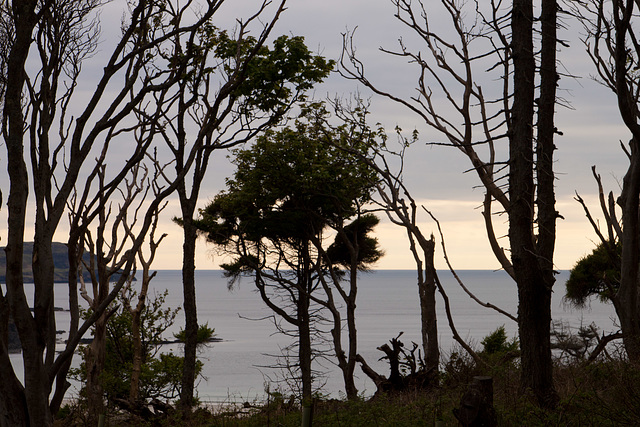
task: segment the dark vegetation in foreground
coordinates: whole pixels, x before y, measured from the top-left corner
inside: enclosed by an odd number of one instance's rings
[[[617,351],[606,353],[593,363],[584,358],[556,358],[554,380],[561,401],[554,410],[542,409],[535,402],[535,398],[521,391],[519,385],[520,374],[517,353],[514,349],[514,342],[502,341],[497,347],[485,337],[482,354],[488,365],[480,368],[473,359],[458,351],[451,352],[440,373],[439,384],[378,393],[372,398],[349,401],[324,398],[319,394],[313,403],[313,426],[450,426],[461,425],[453,414],[461,409],[461,400],[476,376],[490,376],[493,380],[494,425],[505,426],[523,425],[530,426],[612,426],[637,425],[640,419],[640,367],[630,363]],[[300,426],[302,414],[300,406],[293,396],[272,391],[266,402],[231,402],[214,408],[203,405],[186,417],[173,407],[156,402],[135,415],[121,409],[111,411],[105,421],[105,426]],[[81,401],[72,406],[65,406],[58,415],[55,426],[85,425],[86,412]],[[404,375],[409,375],[409,371],[404,370]]]

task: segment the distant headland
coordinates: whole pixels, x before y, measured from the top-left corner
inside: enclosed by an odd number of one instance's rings
[[[68,283],[69,264],[67,246],[65,243],[57,242],[53,242],[52,247],[54,266],[54,283]],[[32,261],[33,247],[33,242],[24,242],[23,261],[23,279],[24,283],[33,283]],[[6,254],[4,246],[0,252],[0,283],[6,283]],[[89,272],[83,270],[83,276],[86,281],[90,280]],[[84,254],[83,258],[87,263],[89,260],[89,252]]]

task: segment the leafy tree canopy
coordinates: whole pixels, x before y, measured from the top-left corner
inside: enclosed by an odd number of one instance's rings
[[[620,266],[619,262],[622,249],[620,241],[612,245],[601,243],[588,255],[580,259],[571,270],[570,276],[566,283],[566,291],[565,298],[573,304],[579,307],[585,305],[591,296],[597,296],[603,301],[608,301],[619,286],[620,272]],[[615,246],[613,250],[608,246]]]
[[[219,245],[227,245],[234,237],[241,237],[244,242],[258,242],[264,238],[294,247],[319,235],[326,226],[342,226],[344,221],[355,215],[361,205],[367,203],[376,178],[375,173],[354,154],[338,148],[338,144],[348,144],[350,148],[365,152],[374,141],[373,133],[346,126],[329,126],[326,121],[328,115],[322,103],[316,103],[303,108],[303,113],[294,126],[266,132],[248,149],[235,150],[235,162],[237,169],[233,177],[227,180],[227,190],[218,194],[210,204],[200,211],[201,216],[196,225],[206,236],[208,240]],[[352,225],[352,229],[362,226],[362,231],[371,230],[377,221],[368,216]],[[252,261],[246,258],[236,260],[244,263]],[[374,255],[369,252],[368,257],[373,260]]]
[[[281,36],[274,40],[272,47],[265,45],[257,47],[258,40],[251,36],[238,39],[208,22],[198,32],[198,41],[191,46],[195,53],[194,57],[195,64],[184,78],[191,79],[197,76],[198,64],[201,58],[205,58],[211,50],[220,61],[223,73],[230,77],[234,76],[242,82],[234,90],[234,98],[244,97],[243,105],[244,113],[249,113],[252,108],[279,114],[284,113],[290,106],[290,102],[295,96],[308,90],[328,76],[336,62],[332,60],[328,60],[322,56],[312,54],[305,44],[302,36]],[[187,54],[169,59],[170,63],[178,63],[182,59],[188,59]],[[245,70],[241,77],[235,74],[244,67]],[[215,67],[208,66],[207,71],[213,72]],[[234,79],[230,78],[230,83],[234,83]]]
[[[378,261],[385,253],[378,248],[378,239],[370,236],[373,229],[379,222],[379,218],[372,214],[366,214],[358,217],[344,228],[344,234],[339,233],[336,237],[334,243],[331,244],[327,250],[327,254],[332,263],[344,266],[350,268],[352,264],[352,253],[349,246],[357,246],[358,249],[356,262],[359,269],[364,270],[370,265]]]

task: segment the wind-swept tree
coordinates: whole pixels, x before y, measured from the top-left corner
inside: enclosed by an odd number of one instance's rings
[[[228,189],[216,196],[206,208],[201,210],[201,218],[197,223],[209,241],[221,247],[234,260],[222,266],[232,281],[244,275],[251,277],[264,302],[276,315],[294,328],[297,341],[298,365],[302,390],[301,398],[305,406],[310,405],[312,394],[312,361],[314,357],[313,338],[318,311],[326,302],[322,290],[322,283],[330,273],[336,273],[326,259],[333,256],[336,263],[347,262],[351,265],[353,261],[339,246],[346,244],[358,244],[368,248],[368,253],[362,252],[356,260],[361,266],[376,259],[379,255],[372,241],[359,241],[348,236],[356,227],[372,220],[362,217],[349,227],[341,226],[339,231],[346,239],[336,237],[336,245],[326,253],[322,246],[326,230],[357,215],[359,207],[368,199],[374,176],[366,165],[334,146],[323,142],[328,138],[339,139],[340,135],[311,116],[310,120],[298,119],[294,128],[288,127],[259,136],[251,149],[237,151],[235,163],[237,167],[234,177],[227,182]],[[365,233],[372,225],[362,228]]]
[[[534,393],[541,405],[553,406],[557,400],[553,383],[550,341],[552,287],[555,282],[553,264],[557,213],[555,206],[553,158],[555,127],[556,88],[560,77],[556,65],[558,6],[555,0],[543,0],[535,13],[532,0],[515,0],[508,6],[499,1],[462,3],[451,0],[442,0],[439,4],[451,22],[447,34],[432,29],[433,4],[420,1],[390,0],[396,9],[395,17],[411,31],[423,48],[412,48],[409,39],[401,39],[399,49],[384,51],[399,58],[405,58],[417,68],[416,95],[405,98],[389,92],[365,75],[364,66],[356,56],[352,37],[345,36],[345,46],[341,70],[346,77],[357,80],[377,94],[392,99],[410,110],[441,135],[444,141],[437,144],[454,146],[467,157],[486,191],[483,214],[489,241],[497,260],[518,285],[518,321],[522,365],[521,385]],[[509,258],[498,240],[494,229],[492,207],[496,201],[509,218]],[[464,19],[468,16],[478,17],[470,22]],[[494,92],[485,90],[493,85]],[[440,103],[446,99],[447,108]]]

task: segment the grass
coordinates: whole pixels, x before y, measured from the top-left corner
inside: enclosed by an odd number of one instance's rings
[[[479,353],[489,367],[479,368],[465,352],[455,349],[447,355],[438,379],[438,384],[427,389],[416,389],[388,394],[378,394],[370,399],[359,399],[352,401],[318,398],[313,403],[313,426],[383,427],[456,426],[458,422],[453,411],[461,407],[461,398],[467,391],[475,376],[490,376],[493,380],[493,408],[498,426],[640,426],[640,367],[627,362],[620,349],[604,354],[599,361],[588,364],[577,358],[558,357],[554,371],[554,382],[560,401],[554,410],[541,409],[532,397],[520,389],[517,341],[507,339],[503,329],[499,328],[482,341],[483,350]],[[131,426],[195,426],[246,427],[261,426],[296,427],[301,425],[301,410],[296,398],[278,393],[269,393],[268,402],[231,403],[213,408],[199,408],[186,418],[176,411],[149,421],[134,418],[121,412],[113,411],[106,425]],[[75,407],[66,407],[64,415],[59,421],[59,426],[83,425],[83,409],[78,403]]]
[[[588,365],[577,363],[556,365],[554,382],[561,400],[555,410],[545,410],[538,407],[530,396],[520,391],[518,365],[512,361],[483,372],[470,364],[468,359],[452,354],[441,375],[441,385],[430,390],[416,390],[377,396],[373,399],[350,401],[318,399],[314,403],[313,426],[361,426],[365,427],[384,426],[458,426],[452,410],[460,406],[460,399],[474,375],[491,375],[494,381],[494,405],[499,426],[523,425],[531,426],[636,426],[640,421],[640,368],[619,359],[601,361]],[[268,402],[251,404],[229,404],[222,407],[197,409],[188,419],[184,419],[177,413],[149,422],[115,415],[108,419],[106,425],[165,426],[213,426],[227,427],[300,426],[301,412],[295,400],[275,393]],[[67,418],[57,422],[61,426],[82,425],[79,408],[73,410],[67,409]]]

